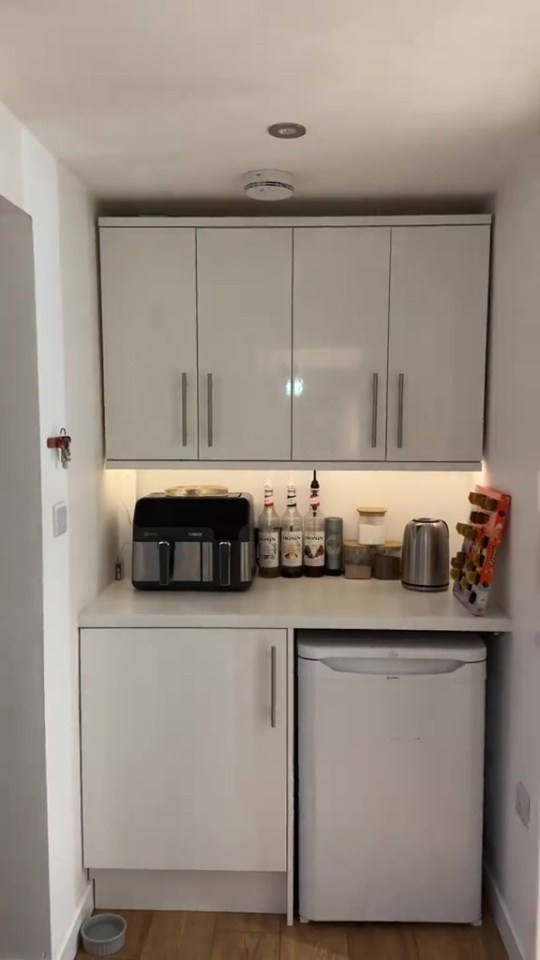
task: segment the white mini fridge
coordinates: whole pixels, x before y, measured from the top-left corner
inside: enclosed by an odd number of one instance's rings
[[[393,634],[353,635],[345,641],[327,632],[301,631],[298,646],[298,716],[299,914],[304,920],[478,923],[481,918],[484,734],[486,655],[485,643],[476,635],[408,634],[406,640]]]

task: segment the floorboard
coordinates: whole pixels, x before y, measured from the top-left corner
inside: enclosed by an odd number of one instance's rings
[[[414,934],[409,928],[398,925],[372,924],[350,924],[348,928],[348,960],[418,960],[418,954]]]
[[[280,933],[232,932],[216,932],[211,955],[211,960],[279,960],[280,940]]]
[[[129,911],[117,910],[128,922],[125,948],[115,955],[116,960],[507,960],[507,956],[492,917],[486,912],[482,927],[438,924],[337,924],[309,923],[287,927],[285,917],[266,914]],[[88,956],[80,951],[79,960]]]

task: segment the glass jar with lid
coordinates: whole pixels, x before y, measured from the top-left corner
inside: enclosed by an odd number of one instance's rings
[[[362,545],[355,541],[347,540],[343,542],[343,565],[345,578],[350,579],[370,579],[372,576],[372,547]]]
[[[386,541],[385,544],[378,546],[375,551],[374,564],[374,574],[377,579],[384,580],[399,580],[401,576],[401,555],[402,545],[400,541]]]
[[[377,546],[385,543],[385,519],[387,511],[386,508],[378,507],[358,507],[357,511],[359,515],[359,528],[358,539],[360,543],[364,545]]]

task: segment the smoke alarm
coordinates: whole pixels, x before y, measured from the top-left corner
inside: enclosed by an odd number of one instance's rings
[[[243,175],[243,189],[245,194],[252,199],[264,201],[273,201],[282,200],[291,197],[294,192],[294,178],[290,173],[280,170],[268,169],[249,171]]]

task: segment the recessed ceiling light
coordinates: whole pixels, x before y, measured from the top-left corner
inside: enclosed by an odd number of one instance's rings
[[[267,128],[270,135],[277,138],[284,139],[294,139],[302,137],[306,134],[306,127],[297,123],[287,123],[276,123],[271,125]]]

